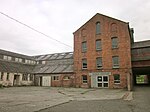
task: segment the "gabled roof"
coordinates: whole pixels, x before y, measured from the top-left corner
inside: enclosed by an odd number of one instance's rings
[[[115,18],[105,15],[98,13],[96,14],[84,24],[80,27],[74,32],[73,33],[73,34],[83,27],[83,26],[93,19],[94,17],[99,16],[103,16],[107,18],[108,18],[119,21],[120,22],[122,22],[126,24],[129,24],[129,22],[125,22],[121,20]]]

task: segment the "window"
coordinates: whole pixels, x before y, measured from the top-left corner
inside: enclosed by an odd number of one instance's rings
[[[12,58],[13,57],[8,56],[8,57],[9,62]]]
[[[113,37],[112,40],[112,46],[113,50],[114,48],[118,48],[118,38],[117,37]]]
[[[96,40],[96,50],[102,50],[101,45],[101,40]]]
[[[6,81],[7,80],[9,80],[9,73],[7,73]]]
[[[85,69],[87,68],[87,59],[82,59],[82,68]]]
[[[53,80],[59,80],[59,76],[53,76]]]
[[[33,74],[30,74],[30,81],[33,81]]]
[[[82,81],[83,83],[87,83],[87,75],[82,75]]]
[[[19,58],[19,62],[22,62],[22,60],[23,59]]]
[[[22,59],[20,58],[15,58],[15,61],[18,62],[22,62]]]
[[[12,60],[12,57],[9,56],[5,56],[4,54],[3,59],[6,60],[10,60],[8,61]]]
[[[1,72],[1,76],[0,80],[3,80],[4,74],[5,73]]]
[[[46,64],[46,61],[42,61],[42,64]]]
[[[114,74],[114,82],[115,84],[119,84],[120,82],[120,75],[118,74]]]
[[[23,74],[22,79],[24,81],[28,81],[28,74]]]
[[[112,57],[113,61],[112,59],[113,63],[113,68],[119,68],[119,57],[118,56],[114,56]]]
[[[19,62],[19,58],[15,58],[15,61],[18,62]]]
[[[4,55],[3,58],[5,60],[7,60],[7,56]]]
[[[100,22],[97,22],[96,25],[96,34],[100,34]]]
[[[87,42],[82,42],[82,52],[86,52],[87,50]]]
[[[62,79],[65,80],[69,80],[71,78],[68,76],[66,76]]]
[[[26,58],[25,63],[27,64],[31,64],[31,60],[27,60]]]
[[[111,26],[111,32],[117,32],[117,27],[116,23],[112,23]]]
[[[102,59],[103,58],[100,57],[96,58],[96,63],[97,69],[101,69],[102,67]]]

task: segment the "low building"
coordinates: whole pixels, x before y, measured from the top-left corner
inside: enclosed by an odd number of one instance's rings
[[[25,85],[23,86],[28,85],[34,85],[34,75],[32,73],[33,68],[34,68],[36,63],[34,59],[31,57],[20,54],[7,51],[3,50],[0,50],[0,84],[4,86],[18,86]]]
[[[73,63],[73,54],[72,52],[69,52],[65,53],[61,53],[51,54],[45,55],[35,56],[36,61],[39,62],[37,66],[34,68],[33,72],[35,75],[35,85],[42,86],[46,86],[61,87],[59,86],[68,87],[73,87],[74,83],[73,81],[74,81]]]

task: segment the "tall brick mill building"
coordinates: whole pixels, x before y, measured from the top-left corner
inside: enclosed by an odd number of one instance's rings
[[[97,14],[93,17],[76,31],[74,33],[74,71],[76,75],[75,79],[77,88],[78,87],[89,87],[116,88],[123,88],[128,87],[130,91],[132,82],[131,55],[131,44],[133,39],[132,38],[132,31],[129,27],[129,24],[125,22],[115,19],[101,14]]]
[[[21,54],[10,52],[11,51],[0,50],[0,85],[9,86],[34,85],[38,86],[69,87],[98,88],[126,88],[131,91],[133,84],[137,84],[137,79],[140,75],[144,75],[144,79],[150,84],[150,40],[138,42],[134,42],[133,35],[133,29],[129,27],[129,23],[110,17],[103,15],[98,13],[94,16],[77,30],[74,33],[74,50],[73,52],[49,54],[44,55],[32,56],[28,56]]]

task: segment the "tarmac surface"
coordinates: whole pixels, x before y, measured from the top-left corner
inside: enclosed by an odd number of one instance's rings
[[[129,101],[133,99],[132,96],[132,92],[129,92],[123,89],[90,89],[76,88],[72,88],[52,87],[9,87],[11,88],[6,88],[0,89],[0,112],[32,112],[36,111],[43,112],[72,112],[70,111],[75,112],[82,110],[84,108],[85,108],[89,110],[96,107],[98,104],[100,108],[99,102],[103,102],[102,103],[102,104],[106,104],[108,103],[103,103],[104,102],[108,100],[112,100],[110,101],[115,104],[114,102],[114,101],[118,101],[115,103],[119,106],[118,102],[123,102],[123,99]],[[92,110],[89,112],[97,112]],[[71,108],[69,108],[65,106],[69,106]],[[90,107],[93,106],[92,108]],[[82,108],[77,108],[80,107]],[[75,110],[78,109],[80,110]],[[89,111],[84,111],[87,112]],[[104,111],[99,111],[102,112]]]
[[[130,93],[126,96],[125,94],[125,97],[131,97],[124,100],[120,99],[113,99],[101,100],[97,100],[79,101],[71,101],[68,103],[67,103],[60,105],[45,109],[38,111],[41,112],[150,112],[150,87],[135,87],[134,91],[133,92],[133,98],[131,98],[132,93],[131,95]]]

